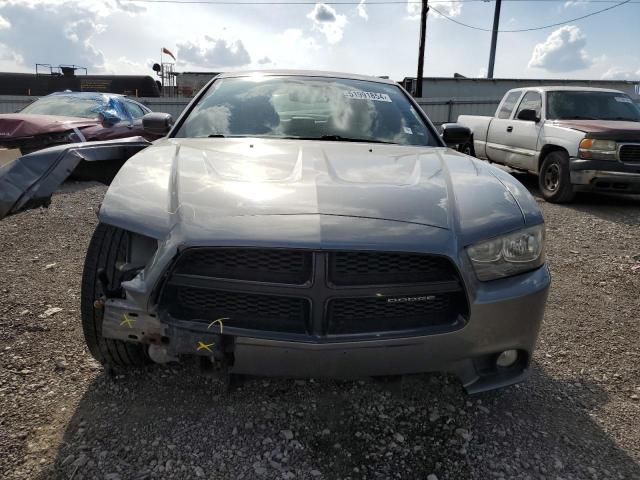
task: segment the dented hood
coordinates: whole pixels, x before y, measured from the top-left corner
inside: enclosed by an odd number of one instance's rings
[[[83,128],[89,126],[100,125],[99,119],[91,119],[75,117],[44,115],[37,115],[16,113],[14,114],[0,114],[0,141],[4,138],[11,138],[28,137],[42,134],[68,131],[74,128]]]
[[[496,226],[501,230],[514,230],[524,225],[526,214],[539,215],[537,207],[528,204],[528,195],[517,181],[499,178],[489,165],[445,148],[320,141],[212,138],[208,139],[164,139],[130,159],[113,181],[103,203],[101,217],[105,222],[157,237],[177,229],[188,238],[206,233],[228,218],[265,216],[274,229],[278,229],[278,218],[305,215],[353,217],[402,222],[456,231],[461,229],[469,236],[487,236],[487,227]],[[522,197],[525,207],[519,205],[518,196]]]

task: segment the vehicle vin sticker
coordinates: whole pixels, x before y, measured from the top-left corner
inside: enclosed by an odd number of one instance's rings
[[[392,102],[392,101],[389,95],[381,93],[361,91],[357,91],[345,91],[344,95],[346,98],[363,100],[367,100],[387,102]]]

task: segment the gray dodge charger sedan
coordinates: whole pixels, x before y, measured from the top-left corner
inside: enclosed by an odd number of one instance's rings
[[[421,109],[403,89],[389,80],[335,73],[277,71],[223,74],[215,78],[197,95],[174,125],[169,115],[154,113],[144,116],[145,129],[168,135],[130,157],[111,184],[99,211],[99,223],[88,249],[82,287],[82,322],[89,351],[102,363],[123,366],[175,361],[190,355],[227,374],[329,377],[381,376],[441,371],[454,373],[470,393],[519,382],[527,373],[543,316],[550,280],[544,252],[544,221],[534,199],[522,185],[504,171],[446,147],[464,141],[469,131],[455,124],[445,125],[440,136]]]

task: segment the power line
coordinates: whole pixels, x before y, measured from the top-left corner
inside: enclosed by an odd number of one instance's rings
[[[263,2],[252,0],[242,1],[220,0],[124,0],[129,2],[142,3],[171,4],[191,4],[224,5],[314,5],[318,2],[288,0],[271,0]],[[581,16],[541,26],[519,29],[498,30],[497,33],[512,33],[527,32],[547,29],[585,19],[614,9],[627,4],[639,4],[640,0],[618,1],[613,5]],[[480,31],[493,32],[493,29],[475,26],[460,21],[444,13],[432,5],[429,7],[446,19],[460,26]],[[367,6],[377,5],[412,4],[421,4],[423,0],[381,0],[374,2],[366,2]],[[439,3],[492,3],[488,0],[438,0]],[[360,5],[359,1],[326,1],[321,3],[333,5]],[[522,3],[535,1],[556,2],[566,0],[502,0],[505,1]],[[611,3],[613,0],[584,0],[583,3]]]
[[[632,0],[625,0],[616,4],[588,14],[559,22],[542,26],[522,29],[498,30],[499,33],[514,33],[541,30],[567,24],[591,17],[605,12],[629,3]],[[461,22],[450,16],[443,13],[434,7],[432,5],[430,8],[437,12],[441,16],[452,22],[467,28],[488,32],[492,32],[494,30],[475,26]]]

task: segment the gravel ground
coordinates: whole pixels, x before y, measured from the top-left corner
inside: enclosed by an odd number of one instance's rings
[[[28,479],[265,478],[295,478],[548,479],[640,479],[640,200],[582,195],[569,207],[541,203],[548,225],[548,254],[554,280],[531,379],[525,384],[469,398],[454,379],[438,375],[412,376],[393,382],[266,379],[250,379],[226,396],[217,380],[201,375],[193,365],[157,366],[111,377],[87,354],[79,322],[80,278],[84,254],[96,220],[94,212],[106,189],[100,185],[67,184],[48,210],[30,211],[0,223],[0,478]]]

